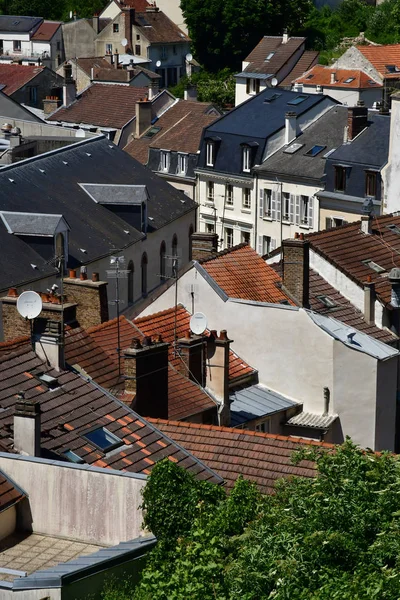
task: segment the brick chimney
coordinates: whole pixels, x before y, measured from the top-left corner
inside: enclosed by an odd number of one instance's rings
[[[61,104],[61,103],[60,99],[56,96],[46,96],[46,97],[43,101],[43,105],[44,115],[48,116],[57,110]]]
[[[210,258],[218,252],[218,233],[194,232],[191,237],[192,250],[191,252],[192,260],[201,261],[199,260]]]
[[[142,416],[168,419],[168,352],[169,344],[163,342],[160,335],[154,341],[149,337],[145,337],[143,341],[134,338],[130,348],[124,351],[124,361],[125,387],[126,391],[135,394],[131,407]]]
[[[309,307],[309,242],[305,240],[303,234],[301,234],[293,239],[282,240],[283,258],[282,268],[283,270],[283,288],[301,307]]]
[[[20,399],[16,404],[16,409],[14,415],[13,429],[14,441],[14,449],[24,455],[40,457],[41,435],[41,413],[40,404],[28,400]]]
[[[375,284],[371,281],[371,277],[369,275],[369,280],[364,283],[364,318],[368,324],[375,324],[375,301],[376,297],[375,292]]]
[[[108,282],[103,281],[99,281],[98,273],[92,273],[92,280],[88,280],[85,273],[81,273],[80,279],[76,277],[76,272],[71,269],[69,277],[63,279],[65,293],[70,301],[76,303],[76,319],[80,326],[86,329],[87,328],[98,325],[109,320],[107,289]]]
[[[368,124],[368,109],[362,101],[358,101],[357,106],[351,107],[348,108],[348,140],[350,141],[356,137]]]
[[[140,101],[136,103],[136,133],[135,137],[139,138],[151,127],[152,115],[152,103],[147,100]]]
[[[209,338],[208,345],[207,375],[206,379],[207,387],[220,403],[218,411],[219,424],[222,426],[230,426],[231,419],[230,410],[229,385],[229,367],[230,345],[232,341],[228,338],[226,330],[221,330],[219,338],[216,331],[212,331]]]
[[[205,378],[206,348],[204,336],[193,335],[189,329],[184,338],[177,340],[177,345],[178,353],[181,359],[178,364],[178,369],[181,374],[203,387],[205,386]]]
[[[127,39],[128,43],[125,49],[125,53],[129,50],[133,52],[132,32],[132,28],[134,24],[135,20],[135,9],[126,7],[123,7],[123,11],[125,24],[125,38]]]
[[[64,63],[64,73],[63,96],[63,106],[68,106],[75,101],[76,97],[76,91],[75,82],[72,76],[72,65],[68,63]]]

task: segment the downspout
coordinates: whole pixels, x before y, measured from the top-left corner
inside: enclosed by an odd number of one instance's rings
[[[254,247],[255,251],[257,251],[258,245],[258,234],[257,236],[258,230],[258,180],[258,174],[259,173],[255,172],[255,218],[254,239]]]

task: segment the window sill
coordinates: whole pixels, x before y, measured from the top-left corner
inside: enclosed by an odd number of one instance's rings
[[[234,211],[232,210],[234,210],[234,206],[230,205],[225,205],[225,209],[228,210]]]
[[[205,206],[214,208],[214,202],[209,200],[208,199],[205,203]]]
[[[298,226],[302,229],[308,230],[310,229],[310,225],[308,224],[303,224],[305,223],[301,224]]]
[[[251,209],[243,208],[241,210],[242,213],[251,214]]]
[[[267,216],[265,215],[261,218],[263,218],[263,220],[267,221],[272,222],[273,220],[271,216]]]

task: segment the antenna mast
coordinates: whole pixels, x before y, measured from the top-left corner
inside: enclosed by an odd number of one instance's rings
[[[116,306],[117,328],[117,346],[116,350],[118,359],[118,375],[121,376],[121,351],[120,328],[120,304],[123,302],[120,298],[119,280],[123,278],[127,278],[129,271],[125,269],[120,268],[125,265],[125,256],[110,256],[110,263],[111,269],[106,271],[108,278],[115,278],[115,299],[109,303]]]

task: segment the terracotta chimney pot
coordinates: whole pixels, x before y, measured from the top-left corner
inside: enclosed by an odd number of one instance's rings
[[[8,294],[6,294],[10,297],[18,297],[18,293],[16,288],[14,287],[13,287],[8,290]]]
[[[80,275],[80,280],[87,280],[87,273],[85,272],[81,272]]]
[[[221,330],[220,333],[219,339],[222,340],[226,340],[228,339],[227,334],[227,330]]]
[[[72,280],[73,279],[77,278],[77,271],[74,269],[70,269],[69,272],[69,276]]]
[[[93,272],[92,275],[92,281],[95,282],[99,282],[99,273],[97,272]]]

